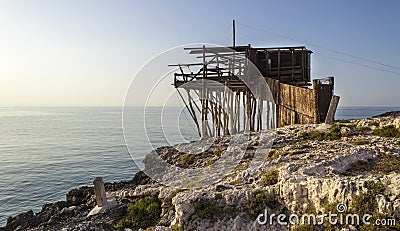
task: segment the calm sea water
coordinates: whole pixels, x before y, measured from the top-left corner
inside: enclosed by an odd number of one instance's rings
[[[37,213],[44,203],[65,200],[65,195],[70,189],[85,185],[91,185],[94,178],[101,175],[104,180],[109,182],[113,181],[130,180],[139,169],[132,159],[125,145],[121,122],[122,114],[122,108],[106,107],[108,108],[0,108],[0,226],[5,224],[7,217],[32,209]],[[194,127],[187,114],[181,114],[179,108],[169,108],[164,110],[162,121],[164,125],[164,133],[160,128],[160,108],[155,107],[147,109],[146,127],[153,145],[158,146],[178,143],[197,138]],[[136,147],[131,151],[134,159],[142,157],[152,149],[150,145],[143,126],[143,108],[130,108],[132,119],[128,129],[131,145]],[[364,118],[394,110],[400,110],[400,108],[366,107],[340,107],[337,113],[336,119],[351,119]],[[175,132],[177,124],[182,133]]]

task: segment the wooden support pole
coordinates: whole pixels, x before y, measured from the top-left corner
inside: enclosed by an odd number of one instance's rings
[[[224,116],[224,91],[220,91],[220,108],[219,106],[220,111],[218,112],[220,112],[220,116],[221,120],[220,119],[221,127],[220,125],[221,131],[221,135],[224,135],[225,124],[224,119],[225,119]]]
[[[221,97],[219,90],[218,92],[217,90],[217,103],[216,101],[217,107],[217,132],[216,136],[218,137],[222,134],[220,132],[221,130],[221,99],[220,101]]]
[[[270,129],[272,128],[270,116],[270,104],[268,100],[266,102],[266,129]]]
[[[332,97],[334,94],[334,77],[330,77],[326,78],[328,79],[328,81],[330,87]]]
[[[221,91],[222,96],[221,97],[221,108],[222,124],[222,132],[223,136],[224,136],[228,135],[226,133],[226,118],[225,114],[226,106],[226,92],[224,87],[223,91]]]
[[[222,92],[222,107],[223,123],[223,133],[221,133],[225,136],[227,135],[226,131],[227,125],[226,120],[227,122],[227,115],[226,117],[227,109],[227,96],[225,88],[224,88]]]
[[[228,135],[229,135],[230,126],[229,122],[230,118],[230,96],[229,92],[228,92],[225,87],[225,98],[226,96],[225,103],[225,113],[224,113],[226,118],[225,119],[225,134]]]
[[[246,131],[247,129],[247,114],[246,99],[246,92],[244,91],[242,95],[243,105],[243,130]]]
[[[230,127],[230,122],[229,124],[231,116],[230,112],[231,106],[230,106],[231,104],[230,103],[231,101],[229,92],[227,92],[226,95],[226,106],[225,110],[226,122],[225,121],[226,125],[225,128],[226,132],[226,136],[227,135],[231,134],[229,133]]]
[[[257,102],[255,96],[252,96],[252,126],[251,130],[253,131],[255,130],[256,118],[257,106]]]
[[[237,46],[236,45],[236,41],[234,40],[236,40],[235,35],[236,34],[235,31],[235,20],[233,20],[233,47]]]
[[[281,65],[281,60],[280,56],[281,58],[280,53],[280,49],[278,49],[278,61],[277,59],[278,63],[278,80],[280,80],[280,75],[281,67],[280,63]]]
[[[248,115],[248,104],[249,102],[248,101],[247,92],[248,91],[244,92],[243,99],[243,105],[244,109],[243,107],[245,118],[245,119],[243,127],[244,131],[248,131],[249,130],[248,121],[251,118]]]
[[[185,101],[182,95],[179,91],[178,89],[178,92],[179,94],[186,107],[189,112],[189,113],[194,121],[199,135],[201,137],[200,127],[199,126],[195,111],[192,105],[192,101],[190,93],[190,89],[186,89],[186,90],[188,97],[188,105]]]
[[[250,126],[250,131],[253,131],[254,129],[253,125],[254,123],[253,109],[254,103],[253,97],[250,93],[249,95],[249,102],[250,100],[249,109],[250,121],[249,128]]]
[[[236,100],[237,100],[236,106],[237,108],[237,121],[236,119],[237,125],[237,132],[240,132],[240,108],[241,102],[240,98],[241,100],[240,94],[241,96],[241,92],[238,92]]]
[[[208,98],[210,90],[207,87],[206,92],[206,98],[207,96],[206,103],[206,118],[207,124],[206,122],[207,130],[207,136],[210,136],[211,134],[211,130],[210,126],[208,122],[208,112],[212,110],[210,108],[212,107],[211,103],[212,103],[209,97]]]
[[[314,102],[315,100],[313,107],[314,105],[314,123],[317,124],[320,122],[319,105],[319,84],[320,84],[319,80],[313,80],[313,86]]]
[[[206,127],[205,125],[206,121],[205,113],[206,115],[205,106],[205,83],[206,73],[205,54],[205,45],[203,45],[203,70],[202,88],[200,93],[201,95],[201,109],[202,107],[201,114],[201,127],[202,131],[201,134],[201,138],[203,138],[207,137],[206,132]]]
[[[263,102],[262,97],[259,97],[258,102],[258,123],[257,130],[260,131],[263,129],[262,124],[262,118],[263,106]]]
[[[226,127],[227,135],[230,135],[231,122],[232,118],[231,111],[232,107],[231,102],[231,96],[230,92],[227,92],[227,102],[226,117],[227,117],[226,120]]]
[[[210,99],[209,107],[212,119],[213,126],[214,124],[215,126],[215,117],[214,108],[214,104],[212,96],[212,91],[208,91],[208,99]],[[210,136],[214,136],[215,134],[215,127],[214,125],[213,129],[214,130],[210,131]]]
[[[254,118],[253,117],[252,113],[253,109],[253,98],[249,91],[248,94],[248,110],[249,110],[248,114],[249,120],[248,119],[249,127],[249,131],[253,131],[253,126],[252,128]]]
[[[247,105],[248,122],[248,131],[252,131],[252,117],[253,119],[252,114],[252,98],[249,92],[247,92],[247,102],[246,107]]]
[[[212,97],[212,112],[213,120],[214,132],[213,131],[214,136],[217,136],[217,131],[218,117],[217,112],[218,114],[217,107],[216,99],[216,95],[215,91],[211,91],[210,94],[211,99]]]
[[[280,114],[281,95],[280,89],[280,85],[279,81],[274,81],[274,84],[277,90],[276,91],[276,97],[275,101],[276,103],[274,108],[273,109],[274,120],[272,121],[275,123],[276,127],[281,127]]]
[[[328,77],[327,80],[328,78],[328,82],[331,87],[332,92],[333,94],[334,88],[334,77]]]
[[[329,124],[333,124],[334,120],[334,118],[339,101],[340,97],[335,95],[333,95],[331,100],[330,103],[326,118],[325,123]]]
[[[273,113],[272,112],[273,118],[272,123],[273,121],[273,126],[277,128],[278,127],[279,127],[278,117],[279,113],[279,105],[275,104],[277,105],[273,105],[272,109]]]
[[[246,108],[246,131],[249,131],[250,129],[250,122],[251,118],[250,111],[250,98],[248,93],[246,90],[246,106],[245,104]]]
[[[229,110],[230,116],[230,134],[234,134],[235,133],[234,130],[235,130],[234,123],[234,93],[232,92],[231,91],[229,95],[230,97],[230,106]]]

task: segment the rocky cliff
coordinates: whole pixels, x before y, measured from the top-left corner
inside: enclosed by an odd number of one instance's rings
[[[242,158],[235,168],[221,176],[219,180],[207,185],[176,188],[157,183],[142,172],[137,173],[131,181],[105,184],[108,200],[116,202],[116,206],[96,215],[88,216],[89,211],[95,206],[94,188],[88,187],[73,190],[68,193],[65,201],[44,205],[42,210],[36,214],[31,211],[9,218],[3,230],[135,230],[143,229],[150,230],[400,230],[400,112],[392,112],[374,118],[346,121],[340,121],[333,125],[299,125],[280,128],[275,131],[272,148],[258,148],[262,140],[260,133],[251,133],[246,141],[246,147]],[[202,149],[196,143],[182,144],[172,147],[163,147],[156,150],[159,155],[169,163],[181,168],[194,169],[210,165],[231,151],[228,144],[232,137],[224,137],[217,140],[211,140],[209,148],[197,154],[189,154],[181,150]],[[345,220],[347,215],[357,214],[360,220],[370,215],[368,222],[345,222],[338,220],[333,224],[327,216],[330,212]],[[264,159],[255,167],[250,165],[257,152],[264,152]],[[315,215],[315,224],[301,223],[302,219],[312,221],[311,215]],[[148,158],[155,154],[154,150]]]

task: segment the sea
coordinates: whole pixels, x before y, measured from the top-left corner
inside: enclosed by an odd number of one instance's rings
[[[174,144],[198,139],[196,129],[188,114],[177,107],[162,108],[158,107],[145,108],[135,107],[129,108],[130,124],[125,124],[123,129],[123,109],[119,107],[55,107],[47,108],[9,107],[0,109],[0,226],[4,226],[8,217],[30,210],[38,212],[44,204],[61,200],[65,200],[66,193],[71,189],[92,184],[94,178],[100,176],[107,182],[130,180],[142,167],[140,161],[142,157],[156,147]],[[339,107],[336,114],[336,119],[354,119],[365,118],[391,111],[400,111],[400,107]],[[129,152],[125,140],[129,143]]]

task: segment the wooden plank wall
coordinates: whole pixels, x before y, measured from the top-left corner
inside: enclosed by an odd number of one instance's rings
[[[286,84],[280,83],[279,97],[280,101],[279,104],[278,125],[279,127],[287,125],[296,124],[306,124],[314,122],[315,114],[315,110],[316,100],[313,89],[304,88]]]
[[[308,124],[324,122],[332,95],[333,87],[333,81],[328,84],[323,84],[317,80],[314,89],[299,87],[287,84],[281,83],[277,80],[268,78],[266,79],[277,106],[277,123],[278,127],[295,124]]]

